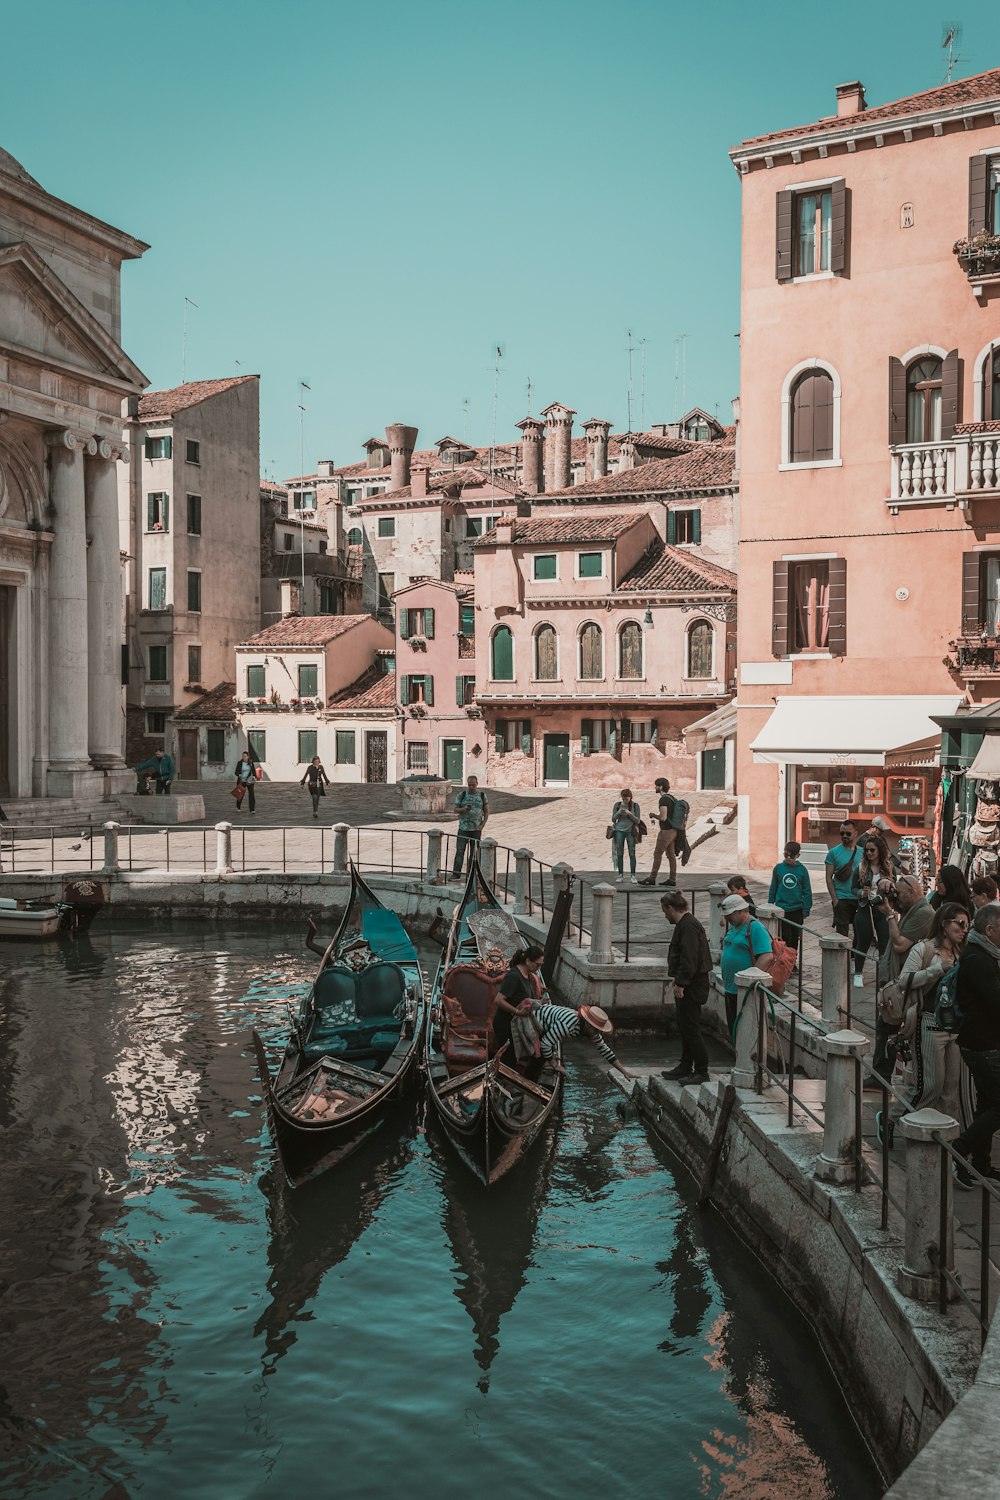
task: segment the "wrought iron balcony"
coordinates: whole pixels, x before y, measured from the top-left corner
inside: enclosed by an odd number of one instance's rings
[[[953,654],[950,663],[966,681],[1000,677],[1000,637],[969,633],[961,635],[949,643]]]

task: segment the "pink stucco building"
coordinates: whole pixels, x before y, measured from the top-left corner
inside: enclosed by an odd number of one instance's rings
[[[526,519],[505,516],[475,545],[476,660],[477,700],[488,729],[487,781],[492,786],[557,785],[646,786],[665,773],[680,787],[695,786],[695,762],[683,744],[683,730],[729,696],[734,657],[735,575],[689,548],[665,544],[651,516],[643,508],[616,514],[611,508],[595,515],[562,514]]]
[[[932,831],[935,805],[934,715],[950,711],[967,692],[976,700],[992,697],[1000,669],[1000,86],[1000,69],[884,105],[869,108],[858,82],[838,87],[835,113],[805,125],[746,140],[730,154],[740,175],[743,200],[739,683],[738,704],[740,835],[743,856],[756,866],[771,865],[788,835],[822,847],[846,814],[863,823],[881,813],[901,832]]]
[[[399,708],[397,762],[400,776],[431,774],[459,784],[470,774],[486,775],[486,734],[476,699],[475,619],[472,574],[460,574],[454,583],[428,578],[405,587],[395,594],[396,684]]]

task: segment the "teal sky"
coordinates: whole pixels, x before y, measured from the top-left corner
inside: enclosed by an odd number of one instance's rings
[[[632,425],[672,419],[676,339],[686,333],[686,400],[728,417],[738,380],[739,187],[726,150],[741,138],[832,113],[836,83],[861,77],[874,104],[944,82],[943,22],[962,19],[959,77],[1000,65],[1000,13],[992,2],[966,0],[959,18],[924,0],[817,5],[570,0],[384,0],[378,5],[332,0],[35,1],[30,7],[7,0],[0,22],[0,143],[49,191],[151,243],[146,257],[123,268],[124,345],[156,388],[180,382],[184,298],[189,297],[186,378],[261,373],[261,471],[281,477],[299,472],[299,380],[308,381],[303,443],[307,469],[321,456],[352,462],[365,438],[395,419],[419,425],[421,445],[464,430],[479,443],[491,440],[494,347],[503,346],[497,410],[497,441],[509,441],[526,409],[529,377],[534,412],[555,400],[626,425],[629,328],[634,336]]]

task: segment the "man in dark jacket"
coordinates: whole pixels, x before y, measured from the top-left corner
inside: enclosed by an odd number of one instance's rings
[[[956,1006],[962,1018],[958,1029],[958,1042],[962,1057],[975,1082],[977,1103],[973,1122],[953,1143],[955,1152],[968,1159],[975,1170],[992,1180],[1000,1180],[1000,1172],[995,1172],[991,1165],[992,1138],[1000,1125],[1000,904],[992,903],[976,910],[966,948],[960,960],[955,995]],[[963,1188],[972,1188],[975,1182],[965,1168],[954,1163],[955,1184]]]
[[[677,1022],[682,1044],[681,1060],[675,1068],[664,1073],[664,1077],[690,1083],[708,1082],[709,1063],[701,1028],[701,1008],[708,999],[712,960],[707,936],[702,925],[688,910],[687,900],[682,891],[675,890],[664,896],[660,905],[673,930],[668,956],[668,971],[673,980]]]

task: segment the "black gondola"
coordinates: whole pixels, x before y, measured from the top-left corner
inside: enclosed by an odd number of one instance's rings
[[[484,880],[474,856],[464,895],[455,912],[428,1010],[425,1053],[428,1095],[435,1115],[457,1155],[486,1187],[496,1182],[523,1158],[557,1107],[563,1078],[554,1061],[543,1063],[537,1079],[528,1079],[507,1063],[505,1051],[492,1056],[492,1018],[496,997],[513,951],[523,943],[514,924]]]
[[[381,1124],[415,1072],[421,1043],[425,1005],[423,977],[417,951],[396,914],[385,908],[351,863],[352,886],[345,914],[295,1021],[276,1078],[271,1075],[263,1043],[255,1030],[253,1036],[272,1136],[289,1182],[295,1187],[338,1164]]]

